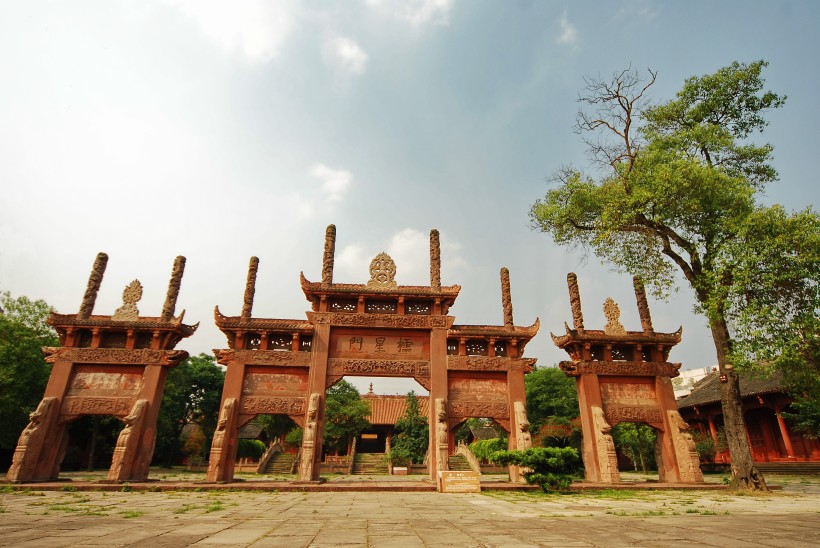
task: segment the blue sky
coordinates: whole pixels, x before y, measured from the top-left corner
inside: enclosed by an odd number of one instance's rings
[[[174,255],[189,258],[177,309],[187,308],[186,320],[203,322],[198,333],[179,346],[195,353],[227,345],[211,321],[214,304],[228,315],[240,312],[248,257],[260,256],[255,316],[303,318],[307,305],[299,288],[299,272],[319,280],[325,226],[334,222],[338,228],[336,282],[365,283],[370,259],[385,250],[397,261],[399,283],[422,284],[428,281],[427,236],[432,227],[442,232],[443,283],[463,286],[452,313],[460,324],[502,324],[499,268],[510,268],[516,324],[528,325],[540,316],[542,329],[526,350],[544,366],[565,359],[548,338],[570,319],[565,277],[568,271],[578,272],[587,327],[603,327],[602,301],[611,295],[621,306],[626,329],[639,329],[630,280],[530,229],[528,207],[547,190],[545,177],[564,164],[587,165],[584,146],[572,129],[584,76],[607,75],[630,66],[660,72],[651,97],[668,100],[689,76],[709,73],[734,61],[768,60],[767,87],[789,97],[759,141],[770,141],[781,180],[770,187],[764,200],[796,209],[816,204],[817,107],[820,4],[813,2],[696,1],[502,2],[453,0],[308,2],[208,1],[169,0],[134,2],[1,2],[0,11],[0,290],[44,299],[66,314],[77,311],[96,252],[107,251],[110,261],[95,313],[111,313],[119,306],[123,287],[136,277],[146,286],[140,311],[159,315]],[[684,339],[670,358],[688,368],[713,365],[716,355],[703,320],[692,313],[691,294],[685,287],[667,302],[650,302],[657,331],[672,331],[684,325]],[[408,385],[378,379],[375,391],[404,391]]]

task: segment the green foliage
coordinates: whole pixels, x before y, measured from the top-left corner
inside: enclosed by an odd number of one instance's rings
[[[525,384],[527,408],[527,415],[531,425],[530,429],[531,433],[536,433],[550,418],[559,417],[569,420],[576,418],[580,415],[575,379],[566,376],[560,369],[553,367],[539,367],[525,376]]]
[[[407,466],[413,462],[413,456],[407,446],[402,445],[397,447],[396,446],[392,447],[386,456],[391,462],[393,466]]]
[[[366,417],[370,414],[371,410],[368,402],[361,399],[359,392],[353,385],[345,380],[341,380],[327,391],[323,440],[326,447],[342,451],[346,450],[349,443],[371,424]]]
[[[523,473],[524,477],[529,484],[537,484],[546,492],[557,490],[565,490],[569,487],[580,464],[579,452],[573,448],[562,448],[549,447],[545,448],[531,448],[524,451],[499,451],[491,455],[491,461],[501,465],[517,465],[531,470]]]
[[[1,292],[0,300],[0,422],[3,426],[0,430],[0,449],[13,450],[20,434],[28,422],[28,414],[35,409],[42,397],[50,372],[50,368],[43,358],[41,350],[42,346],[57,346],[59,342],[55,332],[46,322],[52,310],[48,304],[41,300],[32,301],[24,296],[13,298],[9,292]]]
[[[429,440],[429,427],[427,417],[421,415],[418,399],[414,391],[410,391],[407,395],[405,412],[397,421],[395,425],[395,434],[390,454],[393,465],[397,464],[396,458],[405,459],[405,463],[411,462],[417,464],[422,463],[428,448]]]
[[[162,459],[165,465],[169,466],[175,462],[179,455],[182,443],[181,436],[183,428],[188,424],[197,424],[203,432],[205,439],[202,445],[205,458],[210,448],[210,442],[217,423],[225,372],[215,363],[214,357],[203,353],[186,359],[179,365],[169,371],[167,378],[157,426],[157,457]]]
[[[475,441],[469,445],[469,448],[474,455],[480,460],[484,461],[489,460],[492,454],[501,451],[505,451],[508,446],[507,440],[500,438],[492,438],[494,439],[479,440]]]
[[[647,425],[628,422],[622,422],[613,427],[611,433],[614,443],[628,456],[636,470],[640,468],[644,474],[650,469],[655,468],[655,447],[657,435],[653,428]]]
[[[303,430],[301,427],[297,427],[288,432],[285,436],[285,444],[292,447],[300,447],[303,439]]]
[[[265,415],[258,415],[254,421],[260,425],[267,435],[268,439],[272,439],[279,438],[285,435],[296,427],[296,423],[288,415],[280,414],[267,414]]]
[[[249,458],[253,460],[258,460],[264,453],[267,447],[262,441],[254,439],[238,439],[237,458]]]
[[[820,437],[820,217],[808,209],[790,216],[779,205],[754,210],[734,246],[742,267],[737,270],[736,281],[729,296],[732,305],[729,314],[734,330],[733,358],[737,364],[769,374],[775,371],[782,372],[784,384],[795,400],[788,416],[796,430],[807,436]]]
[[[542,446],[547,447],[573,447],[580,450],[582,445],[582,435],[579,418],[571,420],[564,417],[549,417],[542,425],[534,437],[533,440]]]
[[[711,329],[721,372],[732,372],[727,366],[764,360],[778,368],[817,372],[817,294],[820,278],[818,264],[818,214],[809,209],[792,215],[779,206],[765,207],[758,203],[765,185],[778,178],[771,164],[772,146],[751,141],[766,126],[765,113],[784,104],[785,98],[763,88],[763,60],[748,64],[735,63],[710,75],[689,78],[674,99],[648,108],[646,94],[656,77],[652,72],[646,84],[635,71],[625,71],[606,81],[591,79],[581,100],[592,111],[579,113],[578,130],[597,134],[586,139],[593,162],[602,169],[593,177],[573,168],[560,169],[552,179],[559,185],[534,204],[529,214],[534,226],[550,234],[558,244],[579,246],[592,252],[619,271],[641,276],[657,296],[664,297],[676,284],[676,273],[682,274],[694,291],[696,309],[705,315]],[[752,463],[745,432],[738,428],[739,421],[728,420],[727,435],[737,476],[748,485]],[[737,416],[737,375],[728,375],[735,389],[727,391],[724,414]]]

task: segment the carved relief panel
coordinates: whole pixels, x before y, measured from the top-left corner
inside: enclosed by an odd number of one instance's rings
[[[654,378],[646,378],[646,380],[640,378],[626,379],[615,377],[600,377],[600,388],[604,411],[607,422],[613,426],[620,422],[644,422],[662,430],[663,416],[655,390]]]
[[[449,414],[457,423],[459,419],[473,417],[481,417],[501,419],[507,421],[510,415],[506,376],[489,374],[478,376],[474,374],[468,377],[464,377],[451,375],[448,380],[449,408]]]
[[[106,371],[100,371],[98,366],[77,365],[74,370],[65,395],[63,399],[62,414],[71,416],[92,414],[124,416],[129,412],[143,385],[143,367],[135,366],[108,366]]]
[[[305,413],[305,402],[308,386],[308,373],[302,368],[278,368],[254,367],[250,366],[246,371],[243,383],[240,411],[241,415],[262,414],[278,414],[299,415]]]

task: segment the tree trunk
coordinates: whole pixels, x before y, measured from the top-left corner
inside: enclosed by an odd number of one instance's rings
[[[731,463],[731,487],[739,489],[746,489],[768,491],[766,482],[754,463],[746,429],[744,421],[739,383],[739,378],[729,361],[729,348],[730,340],[728,328],[723,317],[716,319],[710,319],[710,325],[717,353],[719,373],[721,377],[720,386],[721,402],[724,420],[724,426]]]

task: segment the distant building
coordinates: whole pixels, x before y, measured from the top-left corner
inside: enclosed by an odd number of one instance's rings
[[[776,374],[768,378],[747,374],[740,374],[740,389],[747,433],[755,462],[820,462],[820,440],[807,438],[792,431],[781,412],[788,408],[792,400],[784,388],[781,375]],[[720,398],[720,372],[713,371],[695,383],[688,395],[677,400],[679,412],[694,430],[710,434],[717,444],[723,425],[723,416]],[[728,451],[717,454],[716,463],[729,462]]]
[[[680,375],[672,380],[675,398],[679,399],[689,394],[696,383],[705,377],[711,372],[716,370],[716,366],[712,368],[706,367],[702,368],[690,369],[680,371]]]

